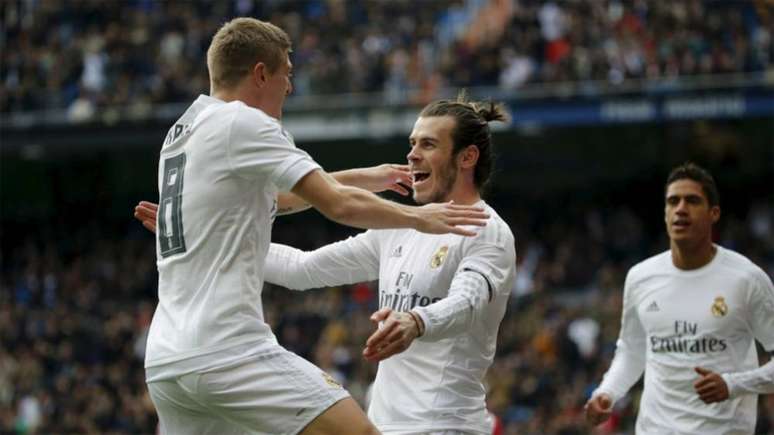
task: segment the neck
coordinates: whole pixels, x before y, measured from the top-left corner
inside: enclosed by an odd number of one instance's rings
[[[708,264],[715,256],[717,249],[710,241],[704,241],[694,244],[682,243],[671,240],[670,245],[673,263],[678,269],[687,270],[698,269]]]
[[[464,205],[471,205],[477,203],[482,199],[478,190],[472,185],[466,188],[463,188],[460,186],[447,196],[445,199],[446,202],[450,201],[454,201],[455,204]]]
[[[216,89],[211,87],[210,95],[225,102],[240,101],[250,107],[256,108],[277,119],[281,118],[280,114],[273,113],[262,106],[260,99],[254,93],[250,93],[248,89],[243,89],[244,83],[228,89],[222,88]]]
[[[240,94],[237,90],[233,89],[217,89],[211,88],[210,95],[215,98],[217,98],[225,102],[240,101],[247,103],[244,98],[240,98]]]

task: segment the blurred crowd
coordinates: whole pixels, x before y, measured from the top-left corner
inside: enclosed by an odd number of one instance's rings
[[[50,223],[20,228],[4,226],[0,284],[0,433],[154,433],[157,422],[144,382],[143,360],[146,335],[156,301],[155,249],[152,237],[135,221],[95,222],[80,227]],[[528,213],[513,206],[516,201],[503,200],[494,204],[515,232],[518,257],[518,276],[500,332],[497,356],[487,377],[489,409],[498,417],[505,434],[580,434],[589,432],[582,419],[582,406],[610,363],[619,327],[623,281],[629,266],[667,247],[659,222],[649,222],[626,206],[560,201],[562,213],[556,213],[558,204],[530,208]],[[376,309],[375,284],[363,283],[357,285],[297,292],[267,284],[264,293],[265,315],[282,345],[317,364],[343,383],[362,405],[368,402],[368,389],[377,367],[360,358],[363,344],[374,328],[367,317]],[[765,269],[770,276],[774,275],[774,204],[759,201],[742,216],[724,215],[722,229],[716,236],[719,243],[743,253]],[[306,249],[345,237],[350,231],[313,215],[276,220],[273,239]],[[616,408],[613,418],[598,433],[632,432],[639,394],[639,385]],[[759,433],[774,433],[774,395],[760,397]],[[286,219],[308,219],[301,235],[297,222]],[[8,244],[10,237],[22,242]]]
[[[88,119],[103,107],[113,105],[129,106],[139,114],[152,104],[189,101],[209,88],[204,58],[209,41],[219,25],[234,16],[254,16],[282,26],[293,39],[294,96],[381,92],[385,101],[426,102],[446,87],[494,86],[510,91],[531,83],[577,81],[618,85],[630,79],[668,79],[698,75],[770,71],[774,54],[774,10],[766,0],[722,2],[706,0],[681,0],[662,2],[639,0],[577,0],[568,2],[532,0],[234,0],[219,2],[132,0],[109,2],[98,0],[15,0],[0,3],[1,36],[0,71],[0,113],[65,108],[73,119]]]

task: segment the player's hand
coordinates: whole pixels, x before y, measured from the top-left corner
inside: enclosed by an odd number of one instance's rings
[[[584,407],[587,422],[594,426],[596,426],[606,421],[611,416],[613,403],[611,398],[608,394],[602,393],[592,397],[592,398],[588,400]]]
[[[431,203],[417,208],[418,212],[419,222],[415,227],[418,231],[433,234],[442,234],[451,233],[466,236],[475,236],[477,232],[459,227],[461,226],[485,226],[489,215],[482,207],[458,205],[452,201],[447,203]]]
[[[372,192],[380,192],[390,190],[405,196],[409,194],[409,190],[408,186],[412,186],[412,177],[408,165],[392,164],[383,164],[378,166],[367,168],[358,169],[362,177],[360,185],[363,188]]]
[[[144,227],[155,234],[156,232],[157,212],[158,208],[157,204],[145,201],[141,201],[135,208],[134,217],[141,222]]]
[[[396,312],[389,308],[382,308],[371,315],[371,320],[378,325],[379,322],[383,322],[382,326],[368,338],[363,354],[364,358],[371,362],[378,362],[398,353],[405,351],[419,334],[418,326],[411,314],[403,312]]]
[[[710,370],[700,367],[695,367],[695,372],[701,376],[694,384],[694,387],[701,400],[705,403],[708,404],[725,401],[729,398],[729,392],[728,387],[721,375]]]

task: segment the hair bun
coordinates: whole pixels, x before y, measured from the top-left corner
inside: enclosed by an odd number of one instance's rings
[[[487,102],[474,103],[476,111],[483,120],[487,122],[495,121],[508,122],[509,117],[502,103],[496,103],[491,100]]]

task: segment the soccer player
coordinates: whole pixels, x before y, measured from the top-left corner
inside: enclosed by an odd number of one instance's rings
[[[515,255],[514,238],[507,224],[481,198],[481,191],[490,177],[493,161],[489,121],[506,119],[504,113],[494,104],[471,103],[460,100],[432,102],[422,110],[409,138],[410,148],[407,158],[413,177],[414,200],[420,204],[443,202],[484,206],[492,217],[485,228],[475,237],[465,238],[455,235],[425,235],[412,230],[371,230],[345,240],[308,252],[272,243],[267,259],[266,280],[293,289],[306,289],[379,279],[379,309],[370,317],[382,326],[367,340],[363,355],[368,361],[380,362],[373,388],[368,416],[383,433],[402,434],[491,434],[493,424],[485,406],[484,376],[495,355],[497,334],[515,277]]]
[[[380,361],[368,413],[370,418],[383,433],[404,434],[491,434],[493,423],[485,407],[484,376],[494,357],[498,330],[515,277],[515,255],[514,238],[507,224],[481,198],[481,192],[489,180],[493,162],[489,121],[505,119],[505,114],[494,104],[472,103],[460,100],[433,102],[423,109],[411,133],[408,161],[413,177],[414,198],[419,205],[451,201],[485,207],[492,217],[485,228],[475,237],[466,238],[455,235],[425,235],[412,230],[387,230],[367,231],[351,238],[308,252],[277,244],[271,244],[266,265],[266,280],[296,290],[353,283],[379,279],[379,309],[371,318],[382,325],[367,341],[363,356],[370,361]],[[155,215],[151,204],[140,208],[140,219],[152,231]]]
[[[159,274],[159,302],[150,327],[145,361],[148,389],[159,416],[162,433],[177,433],[358,434],[377,432],[349,394],[318,368],[280,346],[263,318],[261,299],[265,264],[278,192],[292,192],[289,208],[310,204],[334,221],[362,228],[414,228],[424,232],[475,235],[467,225],[482,225],[488,215],[478,208],[452,204],[411,207],[386,201],[367,191],[339,184],[324,172],[305,152],[298,150],[280,123],[284,100],[291,91],[290,41],[286,33],[276,26],[250,18],[237,18],[223,25],[214,36],[206,56],[211,83],[210,96],[200,95],[169,131],[160,153],[157,258]]]
[[[759,341],[768,352],[774,351],[774,287],[766,273],[742,255],[712,243],[712,226],[720,218],[719,197],[714,180],[708,172],[694,164],[689,163],[676,167],[668,177],[665,189],[665,222],[670,241],[670,250],[649,258],[630,269],[625,282],[621,330],[614,359],[602,382],[586,405],[586,420],[595,425],[605,421],[610,415],[613,404],[627,393],[633,384],[645,373],[644,387],[636,427],[637,434],[751,434],[755,429],[757,394],[774,393],[774,360],[758,368],[755,340]]]

